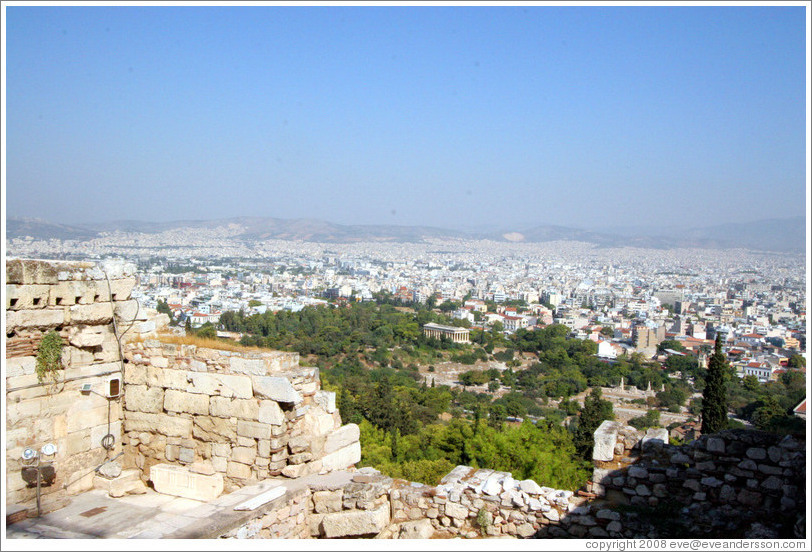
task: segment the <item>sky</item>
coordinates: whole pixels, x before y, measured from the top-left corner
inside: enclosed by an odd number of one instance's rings
[[[547,223],[582,228],[661,224],[695,226],[805,215],[807,201],[806,8],[798,6],[428,6],[146,6],[6,6],[5,26],[5,214],[70,224],[128,219],[160,221],[255,216],[321,219],[344,224],[424,225],[451,228],[523,229]]]

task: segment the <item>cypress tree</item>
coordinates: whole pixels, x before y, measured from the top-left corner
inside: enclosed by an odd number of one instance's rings
[[[728,362],[726,356],[722,351],[721,337],[717,333],[714,352],[709,359],[702,405],[702,434],[711,434],[726,429],[728,423],[727,410],[728,412],[725,379],[728,368]]]

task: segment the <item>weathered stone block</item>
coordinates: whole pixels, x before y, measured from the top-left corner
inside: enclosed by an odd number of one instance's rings
[[[155,432],[170,437],[189,437],[192,433],[193,425],[191,419],[184,418],[172,415],[137,412],[129,412],[125,418],[125,431],[138,431]]]
[[[237,435],[259,439],[270,439],[272,436],[271,430],[272,426],[266,424],[244,420],[238,420],[237,425]]]
[[[356,424],[347,424],[328,434],[323,449],[323,454],[329,454],[349,446],[354,443],[359,441],[360,437],[360,427]]]
[[[228,461],[228,465],[226,473],[227,477],[239,479],[250,479],[252,475],[250,466],[237,462],[232,461]]]
[[[148,387],[144,385],[126,385],[124,390],[126,394],[124,398],[127,411],[153,413],[162,413],[164,406],[164,392],[162,388],[158,387]]]
[[[302,398],[287,378],[270,376],[254,376],[251,378],[254,392],[258,397],[279,402],[297,404],[301,402]]]
[[[256,359],[244,358],[237,356],[232,356],[229,361],[229,367],[232,372],[244,374],[262,376],[267,375],[268,369],[265,360],[261,359]]]
[[[279,406],[277,402],[270,400],[260,400],[257,414],[254,418],[263,424],[280,425],[284,424],[286,420],[284,413]]]
[[[390,510],[387,504],[373,510],[340,512],[327,514],[322,518],[321,527],[326,538],[353,537],[378,534],[388,525],[390,517]]]
[[[233,447],[230,459],[235,462],[249,465],[253,464],[256,458],[257,454],[256,448],[252,447]]]
[[[150,479],[153,483],[156,491],[160,493],[203,501],[209,501],[218,497],[223,491],[224,484],[222,474],[206,475],[191,472],[187,469],[182,467],[164,464],[157,464],[150,467]]]
[[[32,356],[26,356],[24,357],[20,357],[10,358],[5,361],[5,377],[7,378],[16,377],[35,374],[36,368],[36,359]]]
[[[29,285],[7,284],[5,302],[7,310],[38,309],[48,306],[49,291],[52,286],[46,285]]]
[[[186,392],[210,395],[217,395],[232,398],[249,399],[253,397],[252,385],[250,377],[244,376],[192,372],[187,374],[187,378],[190,383],[186,388]]]
[[[333,414],[336,410],[336,392],[326,391],[321,390],[316,392],[315,397],[316,404],[320,406],[324,410],[328,413]]]
[[[113,313],[111,304],[107,303],[97,303],[85,305],[75,305],[69,308],[70,323],[74,324],[108,324],[112,319]]]
[[[361,450],[360,443],[356,442],[348,446],[326,455],[321,459],[322,465],[322,473],[337,470],[343,470],[360,461],[361,457]]]
[[[404,522],[400,527],[398,539],[429,539],[434,533],[434,528],[431,523],[430,519],[420,519],[420,520]]]
[[[199,415],[209,415],[209,397],[205,395],[184,392],[172,389],[168,389],[165,393],[164,400],[164,409],[170,412],[184,412]]]
[[[65,323],[65,309],[43,309],[41,310],[22,310],[14,311],[10,310],[6,311],[6,332],[9,333],[16,330],[26,328],[34,328],[47,329],[56,327]]]
[[[614,449],[617,442],[618,423],[606,420],[598,428],[594,434],[593,460],[602,461],[611,461],[614,456]]]
[[[237,437],[236,429],[234,424],[231,420],[213,417],[198,416],[194,418],[193,432],[194,438],[204,441],[215,443],[227,443],[234,442]]]
[[[256,420],[259,414],[259,407],[256,399],[232,399],[216,396],[212,396],[210,406],[212,416],[227,418],[234,417],[252,420]]]

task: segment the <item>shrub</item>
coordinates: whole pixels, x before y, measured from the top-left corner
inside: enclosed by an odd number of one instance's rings
[[[62,358],[63,342],[60,336],[57,332],[52,330],[45,335],[40,343],[36,359],[36,371],[38,380],[41,384],[47,377],[57,382],[57,371],[62,368]]]

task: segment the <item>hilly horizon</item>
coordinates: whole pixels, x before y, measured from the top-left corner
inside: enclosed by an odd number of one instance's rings
[[[408,225],[345,225],[317,219],[284,219],[272,217],[238,217],[157,222],[130,220],[68,224],[52,223],[39,219],[8,217],[7,222],[7,238],[31,237],[38,239],[87,240],[111,232],[122,232],[152,234],[183,228],[218,228],[231,226],[236,233],[233,237],[243,241],[258,241],[274,239],[335,243],[346,243],[363,241],[400,242],[417,242],[427,239],[487,239],[496,241],[536,243],[554,241],[574,241],[592,243],[602,247],[618,247],[625,246],[662,249],[689,247],[719,249],[739,248],[783,252],[803,252],[806,245],[806,222],[804,216],[737,223],[727,223],[705,227],[649,226],[585,229],[549,224],[504,231],[466,231],[428,226]]]

